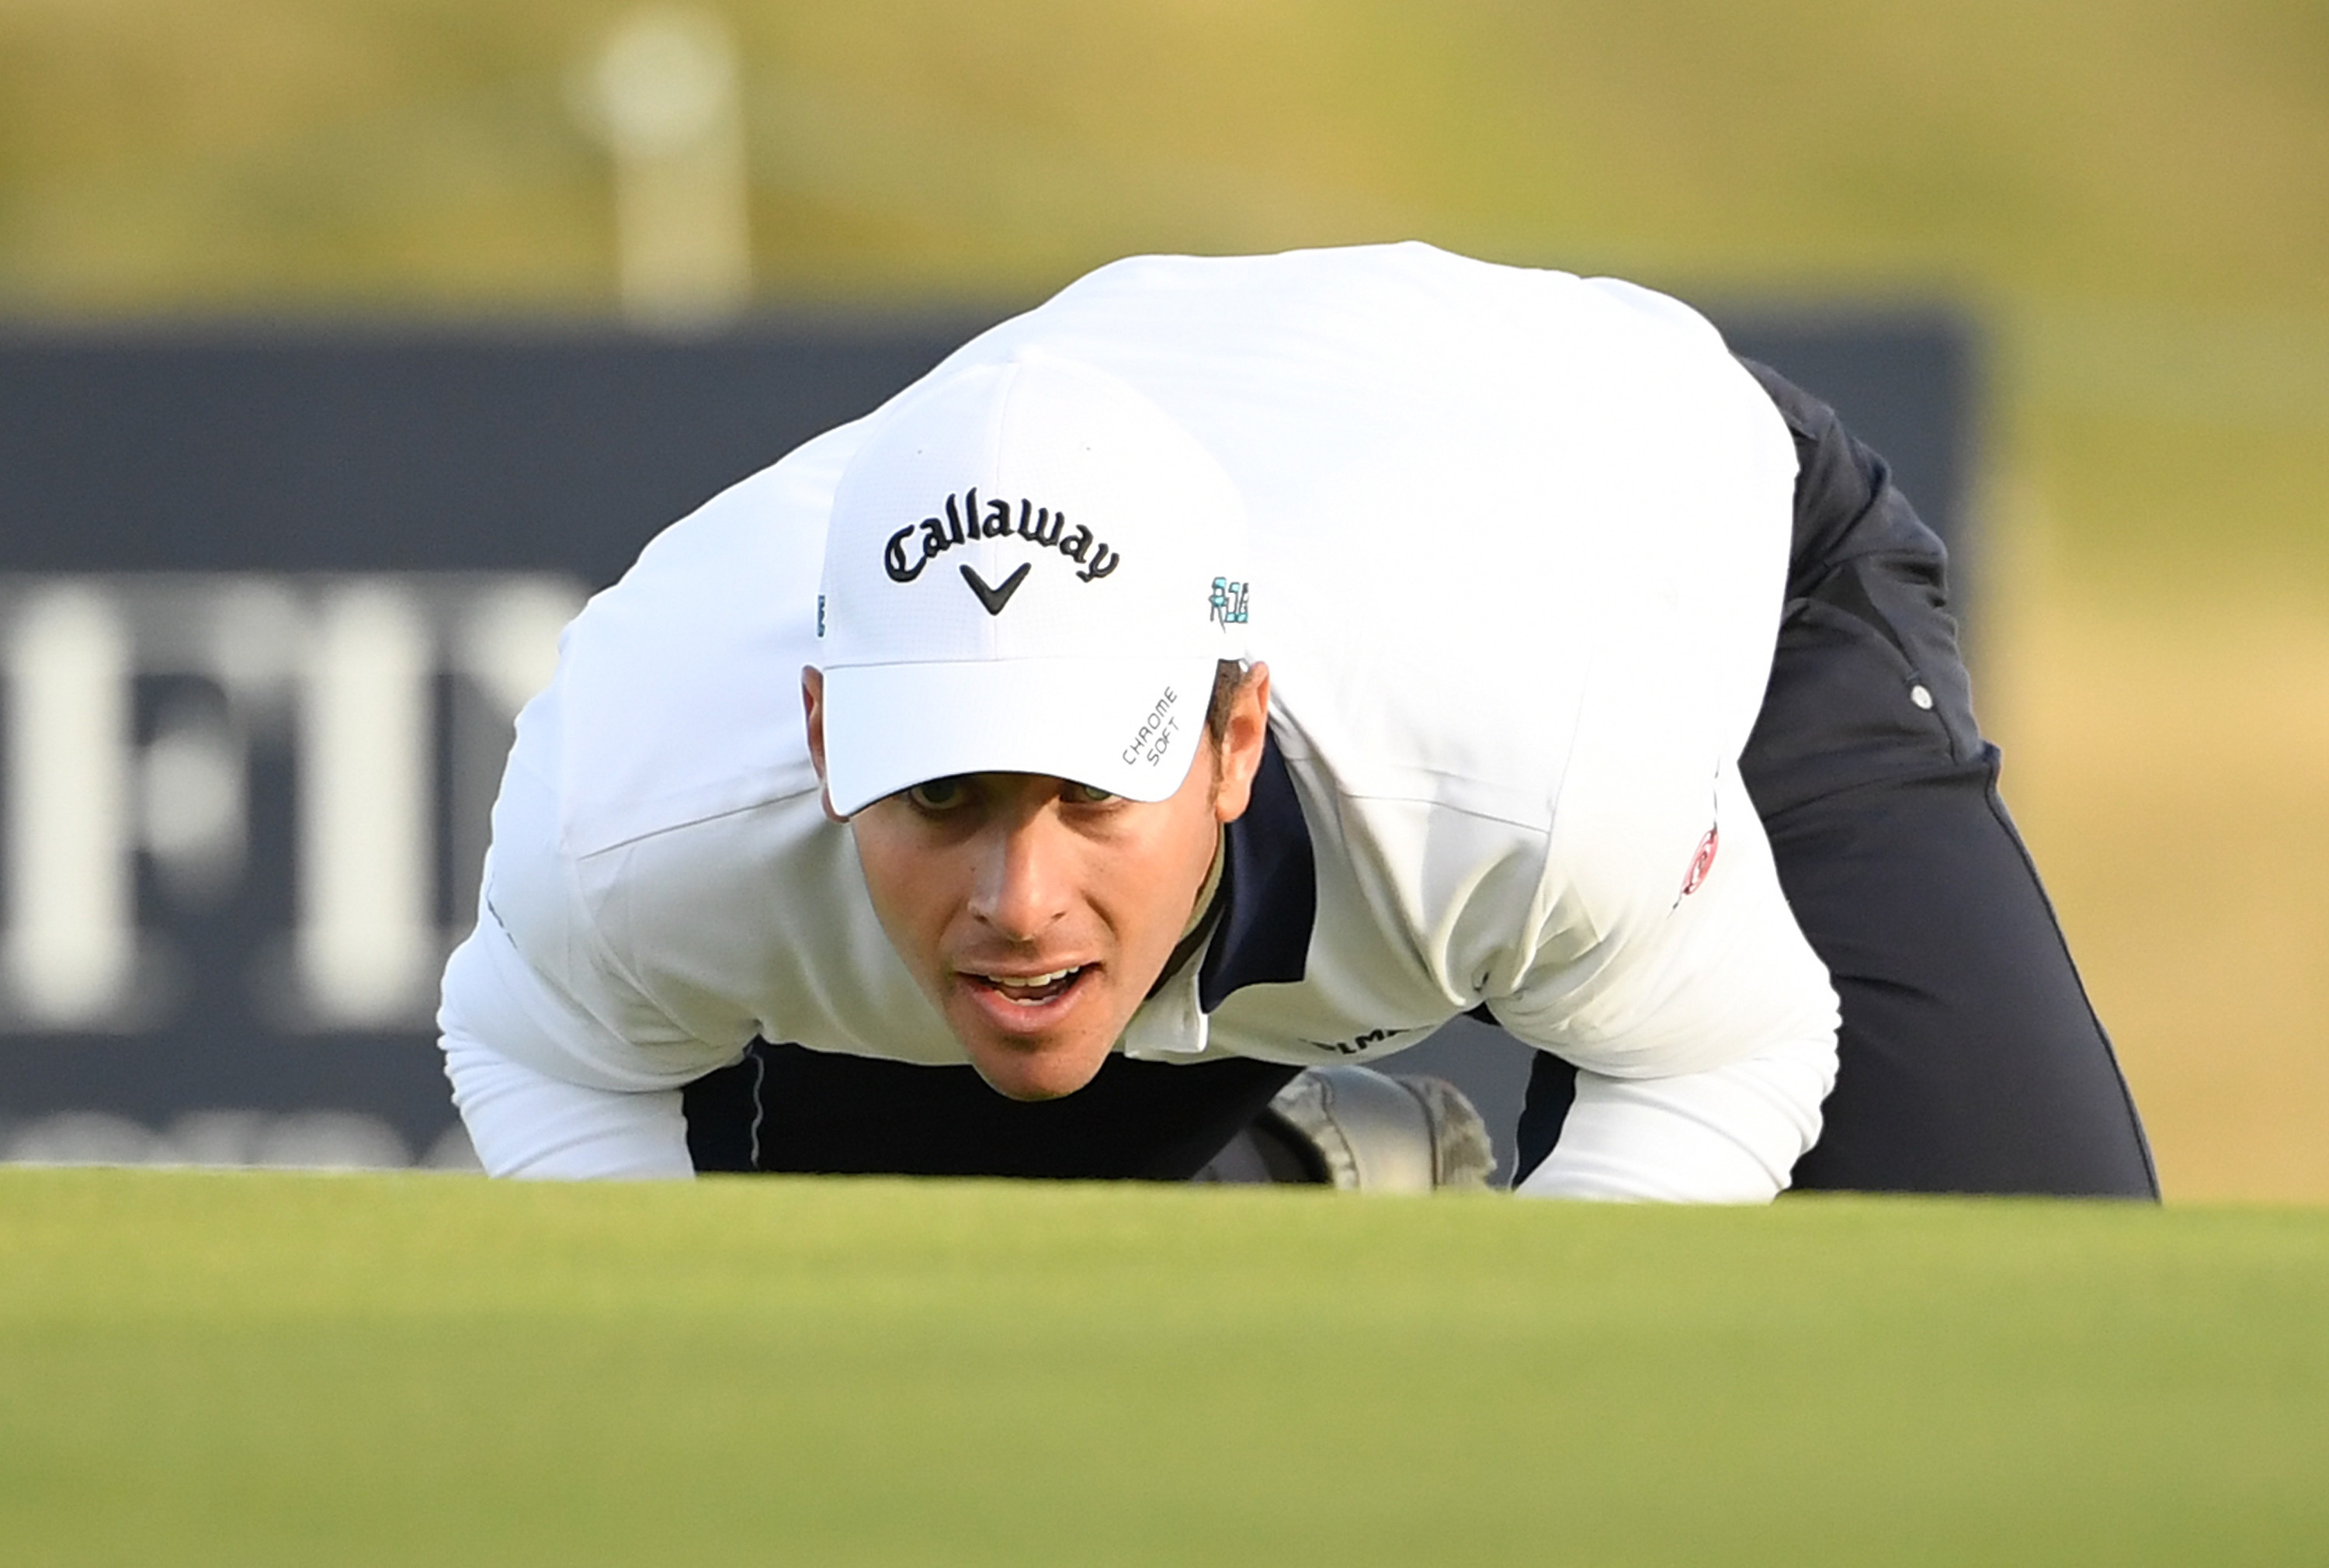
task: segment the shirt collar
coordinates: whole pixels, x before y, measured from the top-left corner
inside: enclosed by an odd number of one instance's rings
[[[1204,1012],[1214,1012],[1233,991],[1254,983],[1296,983],[1303,979],[1317,906],[1314,848],[1289,771],[1272,734],[1268,735],[1247,812],[1227,825],[1222,884],[1216,898],[1215,931],[1199,970],[1198,1000]]]
[[[1208,1017],[1235,991],[1256,983],[1295,983],[1304,978],[1316,906],[1314,846],[1287,765],[1272,735],[1268,736],[1247,811],[1225,829],[1219,867],[1219,885],[1203,917],[1184,939],[1184,946],[1204,945],[1202,962],[1192,964],[1177,951],[1155,989],[1127,1024],[1123,1044],[1127,1055],[1138,1057],[1202,1053],[1209,1038]]]

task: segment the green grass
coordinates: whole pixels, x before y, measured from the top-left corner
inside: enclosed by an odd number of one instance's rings
[[[1138,250],[1248,250],[1415,237],[1502,260],[1617,272],[1701,299],[1943,296],[1975,313],[1998,352],[1992,464],[2039,494],[2076,564],[2124,592],[2181,593],[2192,574],[2329,589],[2329,534],[2319,505],[2328,436],[2329,11],[2314,0],[1966,0],[1921,8],[1808,0],[1743,7],[1728,0],[702,0],[731,24],[740,67],[757,290],[766,306],[1029,303],[1098,262]],[[615,308],[616,267],[607,157],[574,114],[570,82],[632,0],[0,0],[0,317],[71,322],[184,315],[603,315]]]
[[[0,1172],[0,1539],[9,1563],[2300,1563],[2329,1553],[2329,1211],[1799,1200],[1750,1212],[1582,1208],[1475,1199],[1357,1201],[1325,1193],[860,1182],[710,1182],[692,1188],[520,1188],[458,1178]]]
[[[743,71],[761,277],[775,296],[1024,295],[1131,249],[1267,247],[1422,235],[1509,259],[1592,263],[1707,285],[1932,286],[2222,308],[2321,310],[2329,228],[2316,196],[2329,164],[2329,21],[2315,0],[1968,0],[1923,8],[1803,0],[1746,8],[1720,0],[712,0],[733,28]],[[471,305],[612,303],[603,157],[570,109],[567,80],[629,0],[0,0],[0,298],[67,310],[314,301]]]

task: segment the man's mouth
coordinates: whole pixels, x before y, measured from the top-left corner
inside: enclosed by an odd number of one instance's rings
[[[1054,1000],[1072,988],[1089,966],[1077,964],[1040,975],[1008,975],[969,972],[965,977],[1014,1004],[1033,1007]]]

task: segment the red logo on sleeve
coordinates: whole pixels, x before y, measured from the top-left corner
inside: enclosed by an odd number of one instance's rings
[[[1719,827],[1711,827],[1698,846],[1682,888],[1681,897],[1686,897],[1696,891],[1704,882],[1713,865],[1719,850]]]

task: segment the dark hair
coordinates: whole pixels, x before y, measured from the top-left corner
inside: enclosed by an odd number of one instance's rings
[[[1239,660],[1218,661],[1205,722],[1208,733],[1216,747],[1225,744],[1231,710],[1236,697],[1249,674],[1249,668]]]

